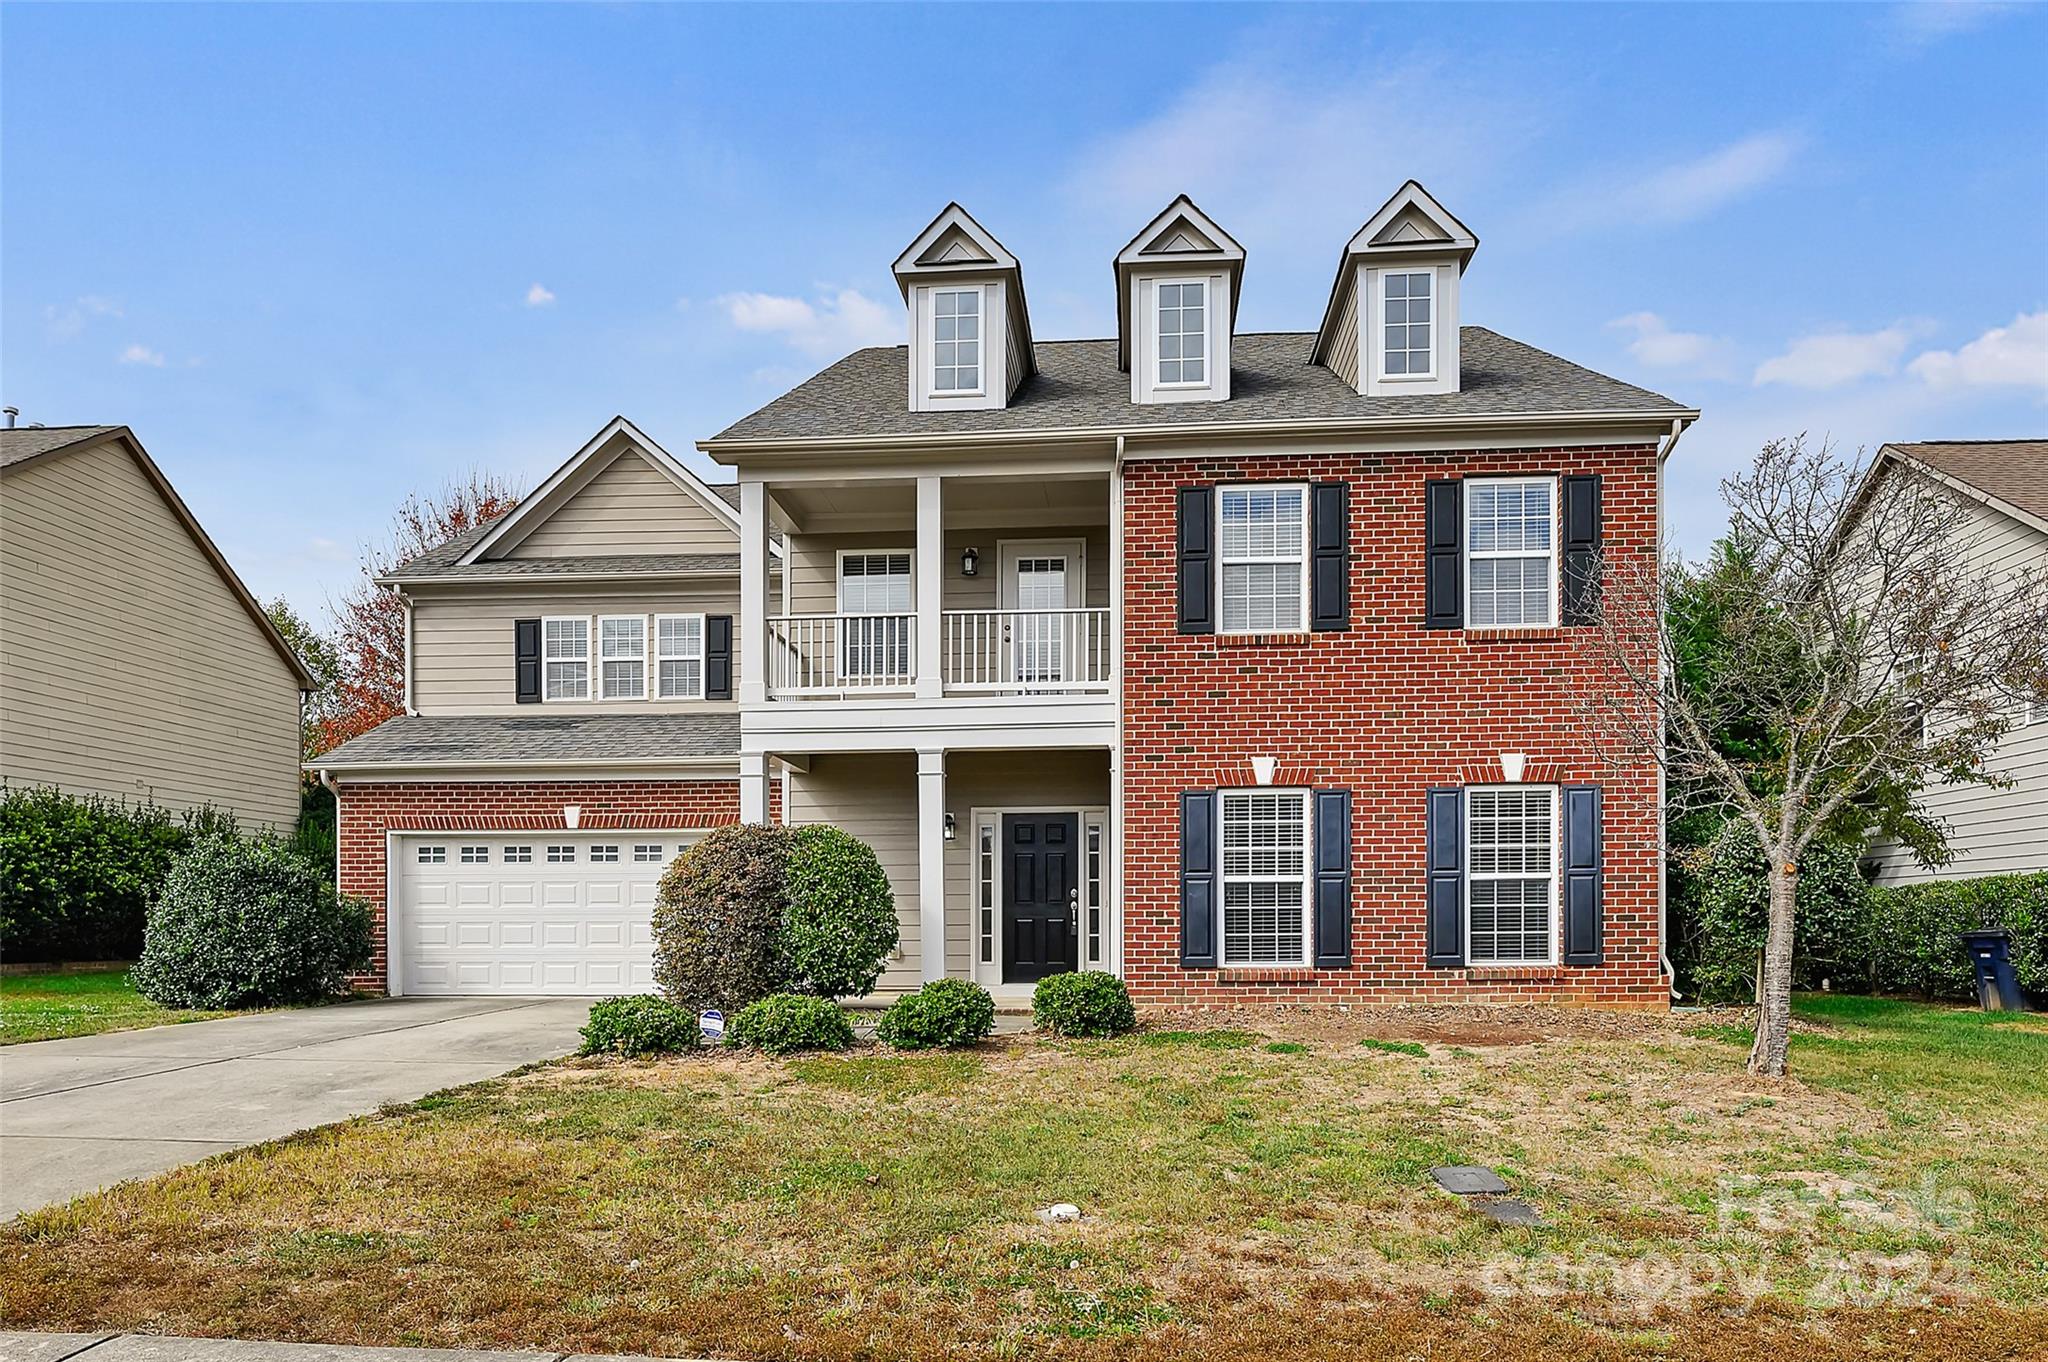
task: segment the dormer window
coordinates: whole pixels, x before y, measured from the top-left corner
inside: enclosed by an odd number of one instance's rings
[[[1158,382],[1162,385],[1200,385],[1206,383],[1207,337],[1207,283],[1201,279],[1174,283],[1163,282],[1158,287]]]
[[[1434,375],[1432,288],[1434,275],[1432,271],[1390,272],[1382,274],[1384,289],[1384,312],[1385,372],[1390,377],[1429,377]]]
[[[980,289],[936,289],[933,294],[933,389],[935,393],[977,393],[981,391],[981,300]]]

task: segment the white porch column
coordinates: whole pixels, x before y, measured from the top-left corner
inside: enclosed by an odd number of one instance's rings
[[[741,704],[756,704],[766,701],[767,666],[768,536],[766,484],[759,482],[740,483],[740,612],[736,662],[738,672],[736,693]],[[761,821],[750,817],[746,821]]]
[[[740,822],[750,824],[767,823],[769,809],[767,764],[767,754],[742,751],[739,758],[740,776]]]
[[[942,672],[941,604],[945,569],[942,518],[942,479],[935,475],[918,476],[916,492],[915,642],[916,664],[916,695],[920,698],[938,698],[943,692]]]
[[[918,811],[919,905],[922,978],[928,981],[945,977],[945,868],[944,863],[945,753],[942,749],[918,752],[917,773]]]

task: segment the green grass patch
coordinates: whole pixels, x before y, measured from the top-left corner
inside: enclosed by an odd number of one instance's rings
[[[93,971],[65,972],[56,971],[0,976],[0,1044],[89,1035],[112,1031],[218,1018],[234,1014],[222,1011],[168,1009],[148,1000],[134,989],[125,968]]]
[[[1268,1053],[1288,1055],[1296,1055],[1309,1053],[1310,1047],[1302,1043],[1289,1041],[1276,1041],[1268,1044],[1264,1047]]]
[[[1140,1032],[1136,1038],[1141,1045],[1153,1047],[1186,1047],[1207,1050],[1236,1050],[1248,1048],[1255,1044],[1258,1037],[1246,1031],[1219,1029],[1215,1030],[1161,1030]]]
[[[1366,1037],[1359,1042],[1361,1048],[1381,1052],[1424,1058],[1428,1057],[1426,1047],[1417,1042],[1402,1040],[1391,1040],[1372,1037]]]

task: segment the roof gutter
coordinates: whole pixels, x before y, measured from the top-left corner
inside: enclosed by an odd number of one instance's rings
[[[586,758],[535,759],[531,758],[410,761],[390,758],[335,762],[319,759],[302,763],[302,769],[316,773],[324,783],[332,784],[328,776],[361,775],[367,771],[400,774],[443,774],[454,771],[473,770],[500,772],[534,770],[549,771],[657,768],[666,771],[737,771],[738,754],[719,756]]]
[[[499,584],[514,582],[535,584],[616,581],[715,579],[736,577],[739,570],[735,569],[667,570],[647,570],[579,573],[506,573],[477,572],[441,575],[415,574],[387,574],[373,579],[375,584],[399,589],[419,585]],[[779,570],[779,564],[771,561],[771,575]]]

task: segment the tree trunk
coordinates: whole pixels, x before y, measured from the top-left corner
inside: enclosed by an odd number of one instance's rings
[[[1794,934],[1796,870],[1792,861],[1781,853],[1771,855],[1769,918],[1762,970],[1756,1036],[1747,1066],[1750,1073],[1771,1077],[1784,1077],[1787,1071]]]

